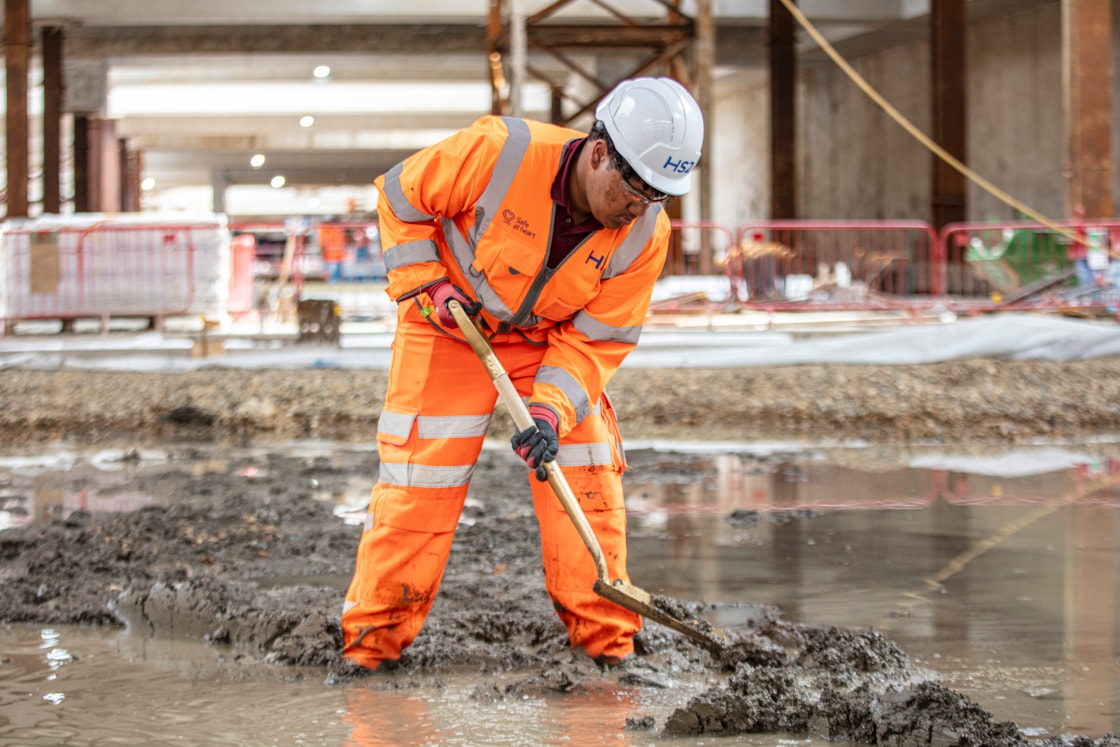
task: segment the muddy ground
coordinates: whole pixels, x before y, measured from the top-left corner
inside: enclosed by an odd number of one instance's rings
[[[384,371],[210,369],[176,374],[7,370],[0,373],[0,438],[12,454],[38,443],[64,440],[82,446],[159,447],[184,468],[151,475],[142,472],[125,488],[175,500],[128,514],[78,514],[0,532],[0,622],[131,626],[139,632],[196,637],[275,664],[278,679],[312,666],[329,679],[339,662],[341,589],[320,579],[350,576],[359,530],[333,517],[330,505],[311,499],[311,486],[344,485],[353,475],[328,461],[274,456],[254,476],[235,458],[222,473],[191,474],[192,443],[258,443],[300,437],[372,442],[385,382]],[[788,623],[776,609],[761,606],[723,651],[712,650],[657,625],[647,625],[637,640],[638,654],[618,669],[604,670],[571,650],[544,593],[536,530],[522,472],[511,454],[486,451],[480,462],[440,595],[421,635],[399,662],[362,681],[376,689],[466,665],[481,671],[475,698],[483,708],[531,692],[565,692],[608,677],[637,686],[665,687],[673,676],[718,677],[719,683],[661,721],[636,721],[627,727],[667,735],[784,731],[867,744],[901,745],[1120,745],[1117,737],[1028,739],[962,695],[924,679],[901,649],[874,631],[857,632]],[[880,457],[932,443],[973,444],[978,449],[1037,438],[1085,438],[1120,433],[1120,359],[1071,363],[970,361],[923,366],[812,366],[715,370],[622,370],[610,387],[628,438],[700,440],[800,439],[869,440]],[[662,467],[649,451],[629,454],[634,479],[654,479]],[[521,676],[500,689],[485,675],[500,672]],[[374,479],[375,457],[353,469]],[[692,600],[674,600],[701,617],[705,608]],[[509,421],[499,414],[494,429],[507,434]]]

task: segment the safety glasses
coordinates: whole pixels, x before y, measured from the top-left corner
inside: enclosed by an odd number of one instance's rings
[[[610,156],[612,164],[619,173],[621,186],[626,197],[633,203],[641,203],[645,205],[666,203],[673,196],[651,190],[652,194],[643,191],[633,185],[630,179],[637,179],[637,175],[633,170],[617,152],[610,148]]]

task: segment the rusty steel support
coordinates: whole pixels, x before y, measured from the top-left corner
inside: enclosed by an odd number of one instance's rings
[[[119,196],[120,210],[124,212],[139,212],[141,208],[141,188],[142,154],[130,148],[128,141],[124,138],[118,139],[119,147],[120,192]]]
[[[47,27],[41,30],[43,78],[43,197],[43,213],[58,214],[61,209],[61,189],[60,185],[61,163],[61,133],[62,103],[64,99],[63,60],[63,30],[58,27]]]
[[[91,212],[90,177],[90,118],[85,115],[78,114],[74,116],[73,153],[74,172],[73,176],[74,188],[74,210],[78,213]]]
[[[505,5],[504,0],[490,0],[489,7],[487,35],[488,43],[488,64],[492,98],[491,107],[491,115],[504,116],[509,114],[508,97],[508,80],[505,76],[503,54],[498,42],[502,34],[502,22]]]
[[[942,0],[931,4],[930,23],[932,139],[947,152],[962,163],[966,163],[967,123],[966,96],[966,23],[965,0]],[[966,220],[967,182],[965,176],[933,154],[931,204],[932,224],[939,230],[946,224]],[[959,263],[962,257],[948,257],[950,262]],[[954,247],[953,251],[959,255],[964,247]]]
[[[696,40],[694,48],[695,86],[693,91],[706,125],[702,153],[697,172],[694,176],[693,192],[699,194],[699,212],[701,222],[710,222],[712,218],[712,208],[714,181],[712,164],[716,158],[711,146],[715,120],[714,113],[715,105],[713,68],[715,64],[715,24],[711,0],[698,0],[696,16]],[[707,275],[715,272],[715,259],[710,232],[704,231],[702,235],[700,250],[699,269],[700,274]]]
[[[685,59],[695,33],[692,19],[679,12],[680,0],[659,0],[655,5],[665,8],[665,18],[654,21],[612,12],[609,20],[593,24],[576,24],[555,20],[557,13],[578,0],[554,0],[535,12],[525,11],[525,37],[529,59],[526,69],[527,77],[540,80],[559,93],[567,107],[552,107],[563,111],[558,124],[570,125],[593,110],[600,99],[622,79],[643,75],[671,75],[691,90],[691,79]],[[490,0],[487,33],[493,113],[508,113],[510,109],[510,91],[512,40],[510,21],[510,0]],[[622,75],[605,78],[599,69],[587,69],[573,54],[578,52],[595,54],[628,53],[637,59]],[[558,62],[565,72],[563,80],[554,80],[538,65],[533,64],[534,57]],[[578,94],[571,90],[570,81],[574,76],[588,86],[588,94]]]
[[[28,74],[30,65],[31,37],[30,0],[5,0],[4,13],[4,43],[6,67],[6,172],[7,179],[6,204],[8,217],[28,217],[29,138],[28,111]]]
[[[1114,213],[1112,139],[1112,30],[1111,3],[1100,0],[1062,0],[1063,80],[1066,150],[1065,178],[1067,215],[1074,215],[1077,205],[1083,206],[1086,218],[1112,217]]]
[[[779,0],[770,0],[769,33],[770,79],[771,201],[771,219],[797,219],[796,190],[796,83],[797,67],[794,33],[796,24],[792,15]]]

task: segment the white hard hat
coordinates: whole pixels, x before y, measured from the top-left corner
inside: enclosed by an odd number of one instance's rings
[[[691,171],[700,157],[703,138],[703,119],[697,103],[684,87],[672,79],[643,77],[623,81],[601,100],[596,110],[596,117],[603,122],[616,150],[644,183],[658,191],[672,195],[682,195],[689,191],[691,184]]]

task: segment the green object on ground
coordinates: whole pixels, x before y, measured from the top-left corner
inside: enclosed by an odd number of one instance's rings
[[[1046,230],[1022,229],[1015,231],[1005,230],[994,245],[984,244],[979,236],[975,237],[966,250],[965,259],[994,290],[1006,294],[1044,279],[1070,270],[1072,264],[1066,257],[1066,245],[1054,234]]]

